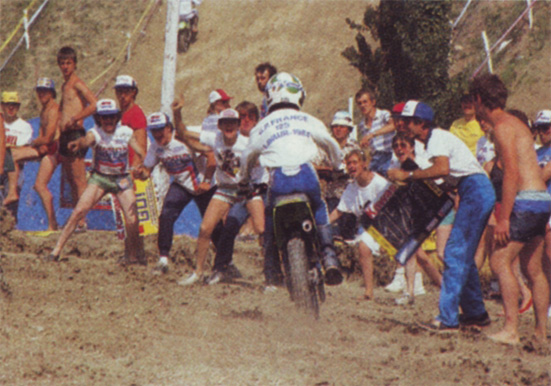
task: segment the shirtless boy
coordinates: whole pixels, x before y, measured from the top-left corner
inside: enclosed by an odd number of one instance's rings
[[[66,46],[60,49],[57,56],[58,65],[65,81],[62,87],[59,128],[60,128],[59,149],[63,169],[67,177],[72,189],[73,202],[76,203],[87,186],[85,164],[84,160],[86,148],[73,153],[68,147],[68,143],[86,135],[83,125],[83,119],[95,113],[97,100],[95,96],[82,80],[76,75],[77,58],[76,53],[73,48]],[[85,224],[83,219],[81,226]]]
[[[13,158],[16,163],[22,161],[41,157],[40,165],[34,187],[40,197],[46,212],[48,220],[48,230],[57,230],[57,223],[54,210],[53,201],[53,197],[48,188],[48,184],[58,164],[58,142],[59,132],[58,128],[59,106],[55,100],[56,96],[55,85],[52,79],[46,78],[40,78],[37,82],[36,88],[37,95],[42,107],[40,114],[40,121],[39,136],[31,142],[29,146],[19,147],[12,149]]]
[[[504,111],[508,92],[503,82],[495,75],[484,75],[474,79],[470,87],[470,92],[474,99],[476,113],[493,127],[496,151],[503,167],[502,203],[494,232],[496,243],[496,249],[490,259],[491,268],[498,278],[502,294],[505,313],[505,324],[502,330],[488,337],[494,341],[510,344],[520,343],[518,328],[518,312],[519,287],[513,271],[513,263],[518,255],[523,272],[527,278],[532,292],[536,323],[534,337],[535,342],[544,342],[546,338],[547,309],[549,304],[549,285],[542,269],[543,239],[551,212],[551,197],[548,192],[539,168],[532,135],[528,127],[514,116]]]
[[[34,140],[31,145],[38,153],[42,158],[35,183],[34,188],[40,197],[47,215],[48,221],[48,230],[57,230],[58,225],[56,219],[53,203],[53,197],[48,188],[48,184],[58,164],[58,142],[59,132],[58,128],[59,110],[59,104],[55,101],[56,95],[54,82],[50,79],[46,78],[42,78],[37,81],[36,92],[42,107],[40,114],[40,124],[39,137]]]

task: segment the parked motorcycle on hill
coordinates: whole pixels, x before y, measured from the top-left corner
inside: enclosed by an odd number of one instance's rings
[[[177,44],[179,53],[184,53],[188,51],[192,43],[196,41],[198,32],[198,15],[195,9],[191,18],[185,18],[180,20],[178,26],[178,33]]]

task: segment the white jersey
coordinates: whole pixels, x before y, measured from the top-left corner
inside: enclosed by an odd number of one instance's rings
[[[120,175],[128,173],[128,168],[129,142],[133,135],[133,131],[130,127],[121,125],[119,121],[115,130],[112,134],[105,133],[101,128],[96,126],[88,131],[94,135],[95,143],[93,146],[93,170],[105,175]]]
[[[342,162],[342,153],[338,144],[330,134],[323,122],[308,114],[292,109],[281,109],[271,113],[257,124],[250,134],[250,142],[244,166],[243,177],[247,179],[251,170],[255,165],[258,158],[260,165],[267,168],[281,167],[286,168],[296,168],[303,164],[312,162],[317,157],[319,145],[328,155],[331,163],[336,170]]]
[[[193,152],[183,143],[173,137],[166,146],[162,146],[154,141],[149,148],[144,161],[144,166],[148,168],[152,168],[160,162],[163,166],[169,175],[173,177],[175,182],[194,195],[198,186],[203,177],[195,165]]]
[[[220,131],[214,133],[202,131],[200,135],[200,142],[212,148],[215,156],[217,166],[215,176],[217,185],[222,188],[236,188],[239,181],[239,174],[242,162],[242,156],[249,142],[249,138],[238,134],[237,140],[233,146],[225,146],[223,133]]]
[[[32,141],[33,130],[31,125],[27,122],[21,118],[17,118],[16,120],[10,123],[4,121],[5,132],[6,140],[6,147],[23,146],[29,145]]]
[[[451,176],[459,178],[475,174],[485,174],[485,172],[475,157],[464,142],[453,134],[447,131],[437,128],[431,130],[430,136],[426,145],[426,150],[427,156],[430,160],[435,157],[444,156],[449,159],[449,171]]]
[[[359,217],[366,211],[372,214],[374,211],[374,204],[379,200],[391,183],[383,177],[376,173],[374,175],[370,183],[364,187],[359,186],[358,183],[354,180],[349,183],[343,193],[337,208],[338,211],[345,213],[351,213],[358,217]]]

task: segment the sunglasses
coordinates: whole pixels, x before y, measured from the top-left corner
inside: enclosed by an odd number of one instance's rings
[[[537,125],[535,126],[535,130],[539,132],[547,132],[551,128],[551,124],[545,124],[541,125]]]

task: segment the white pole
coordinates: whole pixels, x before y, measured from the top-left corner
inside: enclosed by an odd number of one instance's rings
[[[471,4],[472,0],[468,0],[461,12],[460,14],[454,23],[453,22],[452,28],[456,28],[457,25],[464,15],[466,11],[470,4]],[[528,1],[530,0],[526,0]]]
[[[488,68],[490,73],[493,74],[493,67],[491,57],[491,51],[486,31],[482,31],[482,38],[484,42],[484,45],[486,53],[488,60]]]
[[[527,6],[529,9],[528,20],[529,18],[529,28],[532,29],[533,25],[533,12],[531,6],[531,4],[532,0],[526,0]]]
[[[167,0],[167,19],[165,33],[165,45],[161,97],[161,110],[172,118],[172,114],[170,106],[174,98],[174,91],[176,68],[177,46],[178,18],[178,0]]]

